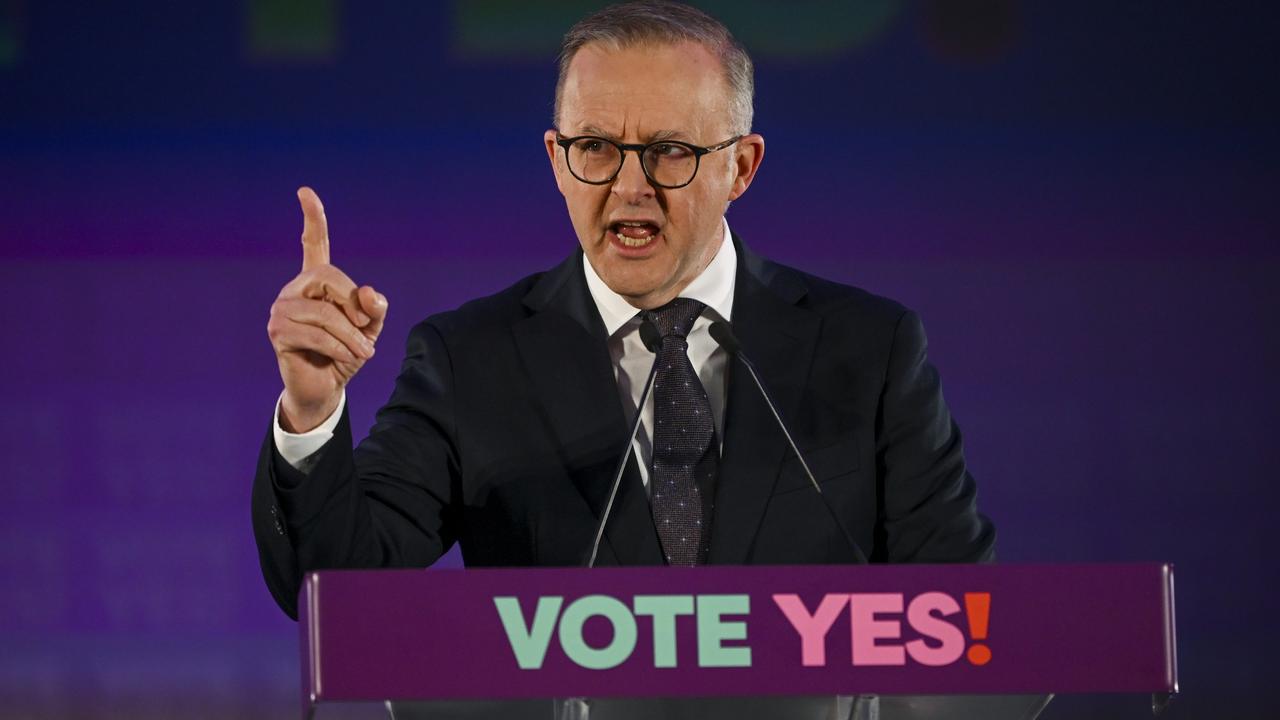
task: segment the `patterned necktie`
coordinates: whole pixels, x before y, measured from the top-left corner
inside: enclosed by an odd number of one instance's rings
[[[654,383],[653,471],[651,475],[651,504],[654,521],[668,565],[693,565],[705,563],[709,549],[713,486],[719,459],[713,418],[707,395],[688,358],[686,337],[705,305],[693,299],[678,298],[647,314],[662,335],[662,345],[657,355],[658,369]]]

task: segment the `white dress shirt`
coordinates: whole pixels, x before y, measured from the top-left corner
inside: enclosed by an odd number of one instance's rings
[[[697,300],[708,306],[695,322],[687,338],[689,359],[707,394],[714,418],[717,437],[723,444],[727,354],[710,335],[709,326],[716,320],[730,321],[735,287],[737,260],[727,221],[722,222],[723,237],[714,259],[679,295]],[[608,287],[583,255],[583,266],[586,282],[609,336],[608,344],[619,392],[627,418],[633,418],[644,384],[655,356],[645,348],[639,337],[640,311]],[[291,433],[282,429],[279,422],[280,401],[276,404],[273,436],[276,447],[283,458],[296,468],[306,471],[306,459],[317,451],[331,438],[345,406],[345,390],[337,408],[320,426],[306,433]],[[652,459],[653,398],[651,393],[642,412],[641,423],[633,448],[638,458],[641,477],[647,489]]]
[[[726,372],[727,354],[710,335],[709,326],[716,320],[730,321],[737,266],[736,254],[726,220],[723,224],[723,240],[712,262],[680,293],[680,297],[697,300],[707,306],[696,320],[687,338],[687,355],[707,394],[713,415],[717,438],[723,443],[723,422],[726,392]],[[609,338],[608,345],[625,414],[628,419],[633,418],[655,356],[645,348],[640,338],[640,311],[610,289],[596,273],[584,255],[583,264],[588,288],[599,311]],[[642,480],[647,488],[652,460],[652,434],[654,422],[654,400],[651,392],[643,409],[633,451],[640,460],[639,465]]]

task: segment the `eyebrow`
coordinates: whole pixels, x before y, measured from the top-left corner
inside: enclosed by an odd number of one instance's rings
[[[666,140],[681,139],[687,139],[687,134],[681,131],[665,129],[667,130],[660,130],[650,134],[645,142],[658,142]],[[585,125],[580,129],[585,133],[620,142],[620,139],[615,135],[592,125]]]

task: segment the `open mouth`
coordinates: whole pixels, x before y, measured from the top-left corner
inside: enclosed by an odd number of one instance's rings
[[[654,241],[659,233],[659,229],[655,224],[641,221],[622,221],[611,224],[610,231],[623,247],[634,249],[645,247]]]

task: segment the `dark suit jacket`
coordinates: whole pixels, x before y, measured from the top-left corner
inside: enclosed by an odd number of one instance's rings
[[[325,568],[428,566],[457,541],[468,566],[572,566],[584,563],[628,432],[601,320],[584,281],[580,251],[555,268],[450,312],[430,317],[412,329],[397,385],[368,436],[354,450],[346,413],[306,476],[279,457],[269,431],[258,464],[253,493],[254,526],[263,572],[275,600],[293,617],[302,573]],[[747,251],[735,238],[739,259],[733,310],[735,332],[769,387],[826,496],[872,562],[977,562],[993,556],[994,528],[975,508],[975,484],[966,470],[959,432],[946,409],[918,316],[890,300],[772,263]],[[716,483],[709,562],[721,564],[846,563],[855,557],[811,487],[745,371],[730,363],[722,458]],[[663,558],[639,475],[632,459],[608,526],[598,564],[662,564]]]

